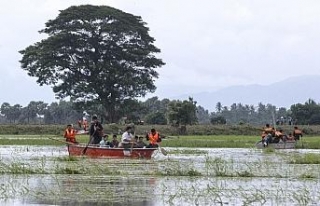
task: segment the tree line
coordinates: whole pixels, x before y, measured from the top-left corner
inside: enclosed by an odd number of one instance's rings
[[[18,123],[27,123],[64,124],[72,122],[82,117],[84,111],[89,114],[98,114],[105,123],[127,122],[155,124],[187,125],[198,124],[263,124],[273,122],[280,124],[317,124],[319,119],[319,105],[310,99],[304,104],[292,105],[290,109],[276,107],[270,104],[265,105],[261,103],[257,106],[238,103],[227,106],[219,102],[216,105],[216,111],[210,112],[199,105],[191,98],[182,101],[165,99],[159,100],[157,96],[140,102],[137,99],[155,91],[156,87],[154,83],[158,75],[157,69],[165,65],[164,61],[156,56],[161,50],[154,45],[156,39],[149,35],[149,29],[140,16],[136,16],[108,6],[81,5],[70,7],[60,11],[57,17],[46,22],[44,29],[40,30],[47,38],[28,46],[19,52],[22,56],[20,61],[22,69],[26,71],[29,76],[34,77],[39,85],[48,85],[52,87],[55,94],[62,101],[49,104],[41,101],[32,101],[25,108],[18,104],[12,105],[4,102],[1,106],[1,122]],[[63,101],[67,96],[71,101]]]
[[[123,124],[127,123],[144,124],[172,125],[177,126],[184,125],[207,124],[222,124],[235,125],[239,124],[262,125],[268,123],[280,125],[284,124],[289,125],[297,124],[302,125],[315,125],[320,124],[320,104],[310,99],[303,104],[294,104],[288,109],[282,107],[278,108],[271,104],[266,104],[260,103],[256,106],[238,103],[234,103],[229,106],[225,106],[220,102],[216,103],[216,111],[210,112],[201,106],[191,97],[187,100],[170,100],[166,98],[161,100],[157,97],[153,97],[144,101],[134,100],[127,100],[126,106],[117,108],[117,111],[112,122],[106,117],[101,106],[86,106],[80,105],[75,102],[63,100],[49,104],[42,101],[31,101],[28,105],[23,107],[19,104],[10,105],[6,102],[2,103],[0,110],[0,123],[27,124],[66,124],[75,123],[84,117],[89,118],[93,115],[98,115],[103,123],[116,123]]]

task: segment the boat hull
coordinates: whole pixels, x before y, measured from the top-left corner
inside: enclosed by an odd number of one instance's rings
[[[256,143],[256,147],[259,149],[267,148],[282,149],[294,149],[296,145],[296,141],[290,141],[275,143],[269,143],[265,148],[262,141],[260,141]]]
[[[69,144],[68,147],[68,151],[70,156],[80,156],[84,155],[90,157],[97,158],[101,157],[118,158],[138,158],[151,159],[152,156],[154,152],[158,148],[126,148],[110,148],[95,146],[88,146],[83,155],[84,151],[86,147],[85,145]]]

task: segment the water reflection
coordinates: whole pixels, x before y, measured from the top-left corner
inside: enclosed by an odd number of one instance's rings
[[[0,205],[11,205],[14,201],[14,205],[31,205],[35,204],[52,205],[137,205],[154,206],[151,188],[155,187],[156,180],[151,177],[124,177],[102,176],[65,176],[67,175],[51,176],[43,175],[41,176],[26,176],[22,177],[12,176],[4,176],[1,179],[1,186],[5,187],[5,189],[12,191],[6,196],[7,201],[3,201]]]
[[[165,157],[158,154],[151,160],[111,159],[92,159],[82,158],[68,161],[66,147],[41,147],[12,146],[0,148],[1,161],[0,166],[0,205],[7,205],[142,205],[148,206],[169,205],[319,205],[320,199],[320,166],[316,164],[304,165],[290,164],[285,160],[288,156],[299,153],[320,153],[316,150],[287,150],[271,153],[265,153],[261,150],[251,149],[197,149],[205,152],[192,152],[182,153],[172,153]]]

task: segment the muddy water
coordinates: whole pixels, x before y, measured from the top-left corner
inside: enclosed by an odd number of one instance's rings
[[[168,156],[164,156],[159,153],[155,154],[152,160],[110,159],[95,159],[79,158],[74,161],[68,161],[68,155],[65,147],[5,146],[0,148],[1,163],[0,168],[0,205],[143,205],[147,206],[172,205],[320,205],[320,165],[305,165],[289,164],[287,160],[294,155],[306,153],[320,153],[316,150],[284,150],[271,153],[266,153],[256,149],[192,149],[188,148],[172,149]]]

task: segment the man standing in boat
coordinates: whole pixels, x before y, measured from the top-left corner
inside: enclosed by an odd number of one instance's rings
[[[92,120],[89,131],[90,139],[91,143],[94,144],[99,144],[102,139],[103,133],[103,128],[96,115],[95,114],[92,118]]]

